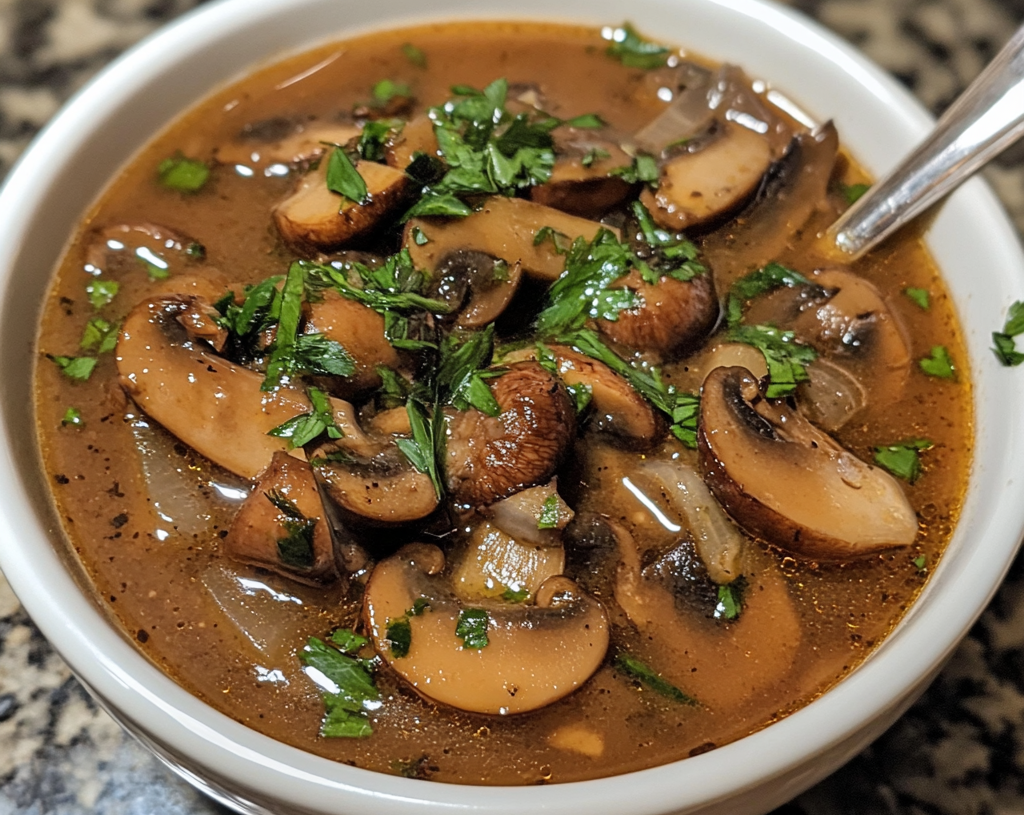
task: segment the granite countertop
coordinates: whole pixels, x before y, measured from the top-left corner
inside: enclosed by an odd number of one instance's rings
[[[843,769],[780,810],[775,815],[1024,813],[1024,557],[1019,559],[993,603],[929,691],[889,732]],[[26,616],[0,574],[0,815],[55,813],[62,815],[203,815],[227,812],[174,776],[99,710]],[[63,101],[119,52],[164,23],[199,4],[202,0],[0,0],[0,178]],[[939,113],[980,70],[1024,17],[1024,0],[791,0],[793,5],[841,34],[898,77],[932,110]],[[1019,228],[1024,230],[1024,142],[985,171]]]

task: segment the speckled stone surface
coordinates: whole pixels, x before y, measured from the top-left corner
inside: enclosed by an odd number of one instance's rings
[[[1024,558],[1017,563],[994,602],[929,691],[885,736],[843,769],[782,809],[776,815],[1006,815],[1024,812]],[[177,779],[99,710],[30,622],[0,574],[0,815],[205,815],[228,812]],[[0,0],[0,178],[38,130],[56,111],[62,102],[110,59],[153,29],[199,4],[196,0]],[[841,34],[906,83],[933,111],[940,112],[979,71],[1024,17],[1024,0],[792,0],[792,4]],[[985,172],[1018,225],[1024,231],[1024,144],[1011,150]]]

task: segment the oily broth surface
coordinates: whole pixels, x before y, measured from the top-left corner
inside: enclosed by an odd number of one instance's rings
[[[316,688],[302,673],[296,655],[307,638],[356,621],[359,601],[341,586],[313,590],[250,567],[227,564],[230,573],[250,580],[248,593],[231,593],[217,548],[247,484],[207,463],[149,421],[121,395],[112,355],[103,355],[90,381],[72,384],[41,356],[36,382],[38,431],[47,472],[70,543],[92,577],[98,597],[145,654],[190,691],[237,720],[286,743],[361,767],[459,783],[508,784],[570,781],[636,770],[685,757],[750,733],[810,700],[855,666],[899,619],[936,563],[957,519],[971,455],[971,403],[964,350],[951,301],[920,241],[908,236],[855,267],[881,289],[907,329],[915,359],[944,344],[960,367],[954,384],[913,373],[900,403],[869,407],[838,435],[841,442],[866,461],[874,445],[923,436],[934,441],[923,478],[906,490],[923,523],[914,548],[851,564],[819,566],[757,551],[756,558],[777,572],[773,580],[791,597],[801,620],[802,651],[785,681],[726,712],[683,706],[636,687],[607,664],[575,694],[538,712],[502,719],[439,709],[407,689],[386,669],[376,673],[385,706],[370,717],[376,733],[368,740],[322,739],[316,736],[324,708]],[[86,250],[97,228],[144,221],[173,228],[206,245],[207,261],[171,266],[174,273],[219,269],[233,282],[253,283],[283,271],[292,257],[270,224],[269,209],[290,191],[294,179],[243,175],[221,166],[200,196],[184,196],[159,188],[154,167],[177,150],[203,159],[250,123],[281,115],[329,120],[369,97],[372,84],[383,77],[409,82],[424,105],[443,101],[454,83],[481,87],[500,75],[514,82],[540,81],[552,102],[550,112],[563,118],[595,111],[626,133],[658,114],[657,73],[627,69],[603,55],[604,44],[593,30],[543,25],[487,23],[441,25],[371,36],[323,48],[268,68],[197,106],[132,162],[96,205],[59,269],[41,322],[40,352],[73,355],[92,309],[84,293]],[[630,529],[643,552],[653,552],[673,538],[621,483],[642,457],[594,444],[579,474],[589,489],[578,509],[597,508]],[[700,699],[702,686],[745,679],[708,670],[682,673],[632,628],[607,596],[615,646],[624,646]],[[144,267],[111,270],[122,291],[102,315],[120,318],[151,289]],[[823,263],[814,253],[812,236],[836,214],[822,211],[779,259],[806,273]],[[603,735],[600,757],[554,748],[548,738],[569,727]],[[927,313],[899,293],[907,286],[927,287],[933,298]],[[427,53],[429,71],[410,64],[400,49],[408,41]],[[61,418],[69,404],[81,408],[85,428],[61,428]],[[732,638],[732,628],[697,620],[702,635]],[[682,385],[692,376],[684,359],[665,372]],[[656,486],[637,478],[637,484],[670,513]],[[165,491],[147,488],[145,468]],[[925,555],[925,571],[911,561]],[[292,81],[320,63],[322,69]]]

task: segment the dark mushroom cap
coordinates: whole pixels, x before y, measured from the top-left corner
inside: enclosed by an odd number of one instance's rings
[[[561,380],[534,362],[521,362],[509,366],[507,373],[490,381],[489,386],[501,410],[501,415],[492,418],[474,408],[448,414],[446,465],[448,488],[456,503],[474,506],[488,504],[531,486],[548,481],[559,466],[575,435],[575,413],[572,402]]]

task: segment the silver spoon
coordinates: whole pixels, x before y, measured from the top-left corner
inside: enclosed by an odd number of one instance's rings
[[[851,260],[862,255],[954,189],[1024,134],[1024,30],[1023,26],[969,87],[943,114],[930,136],[887,176],[872,187],[829,228],[828,236]]]

